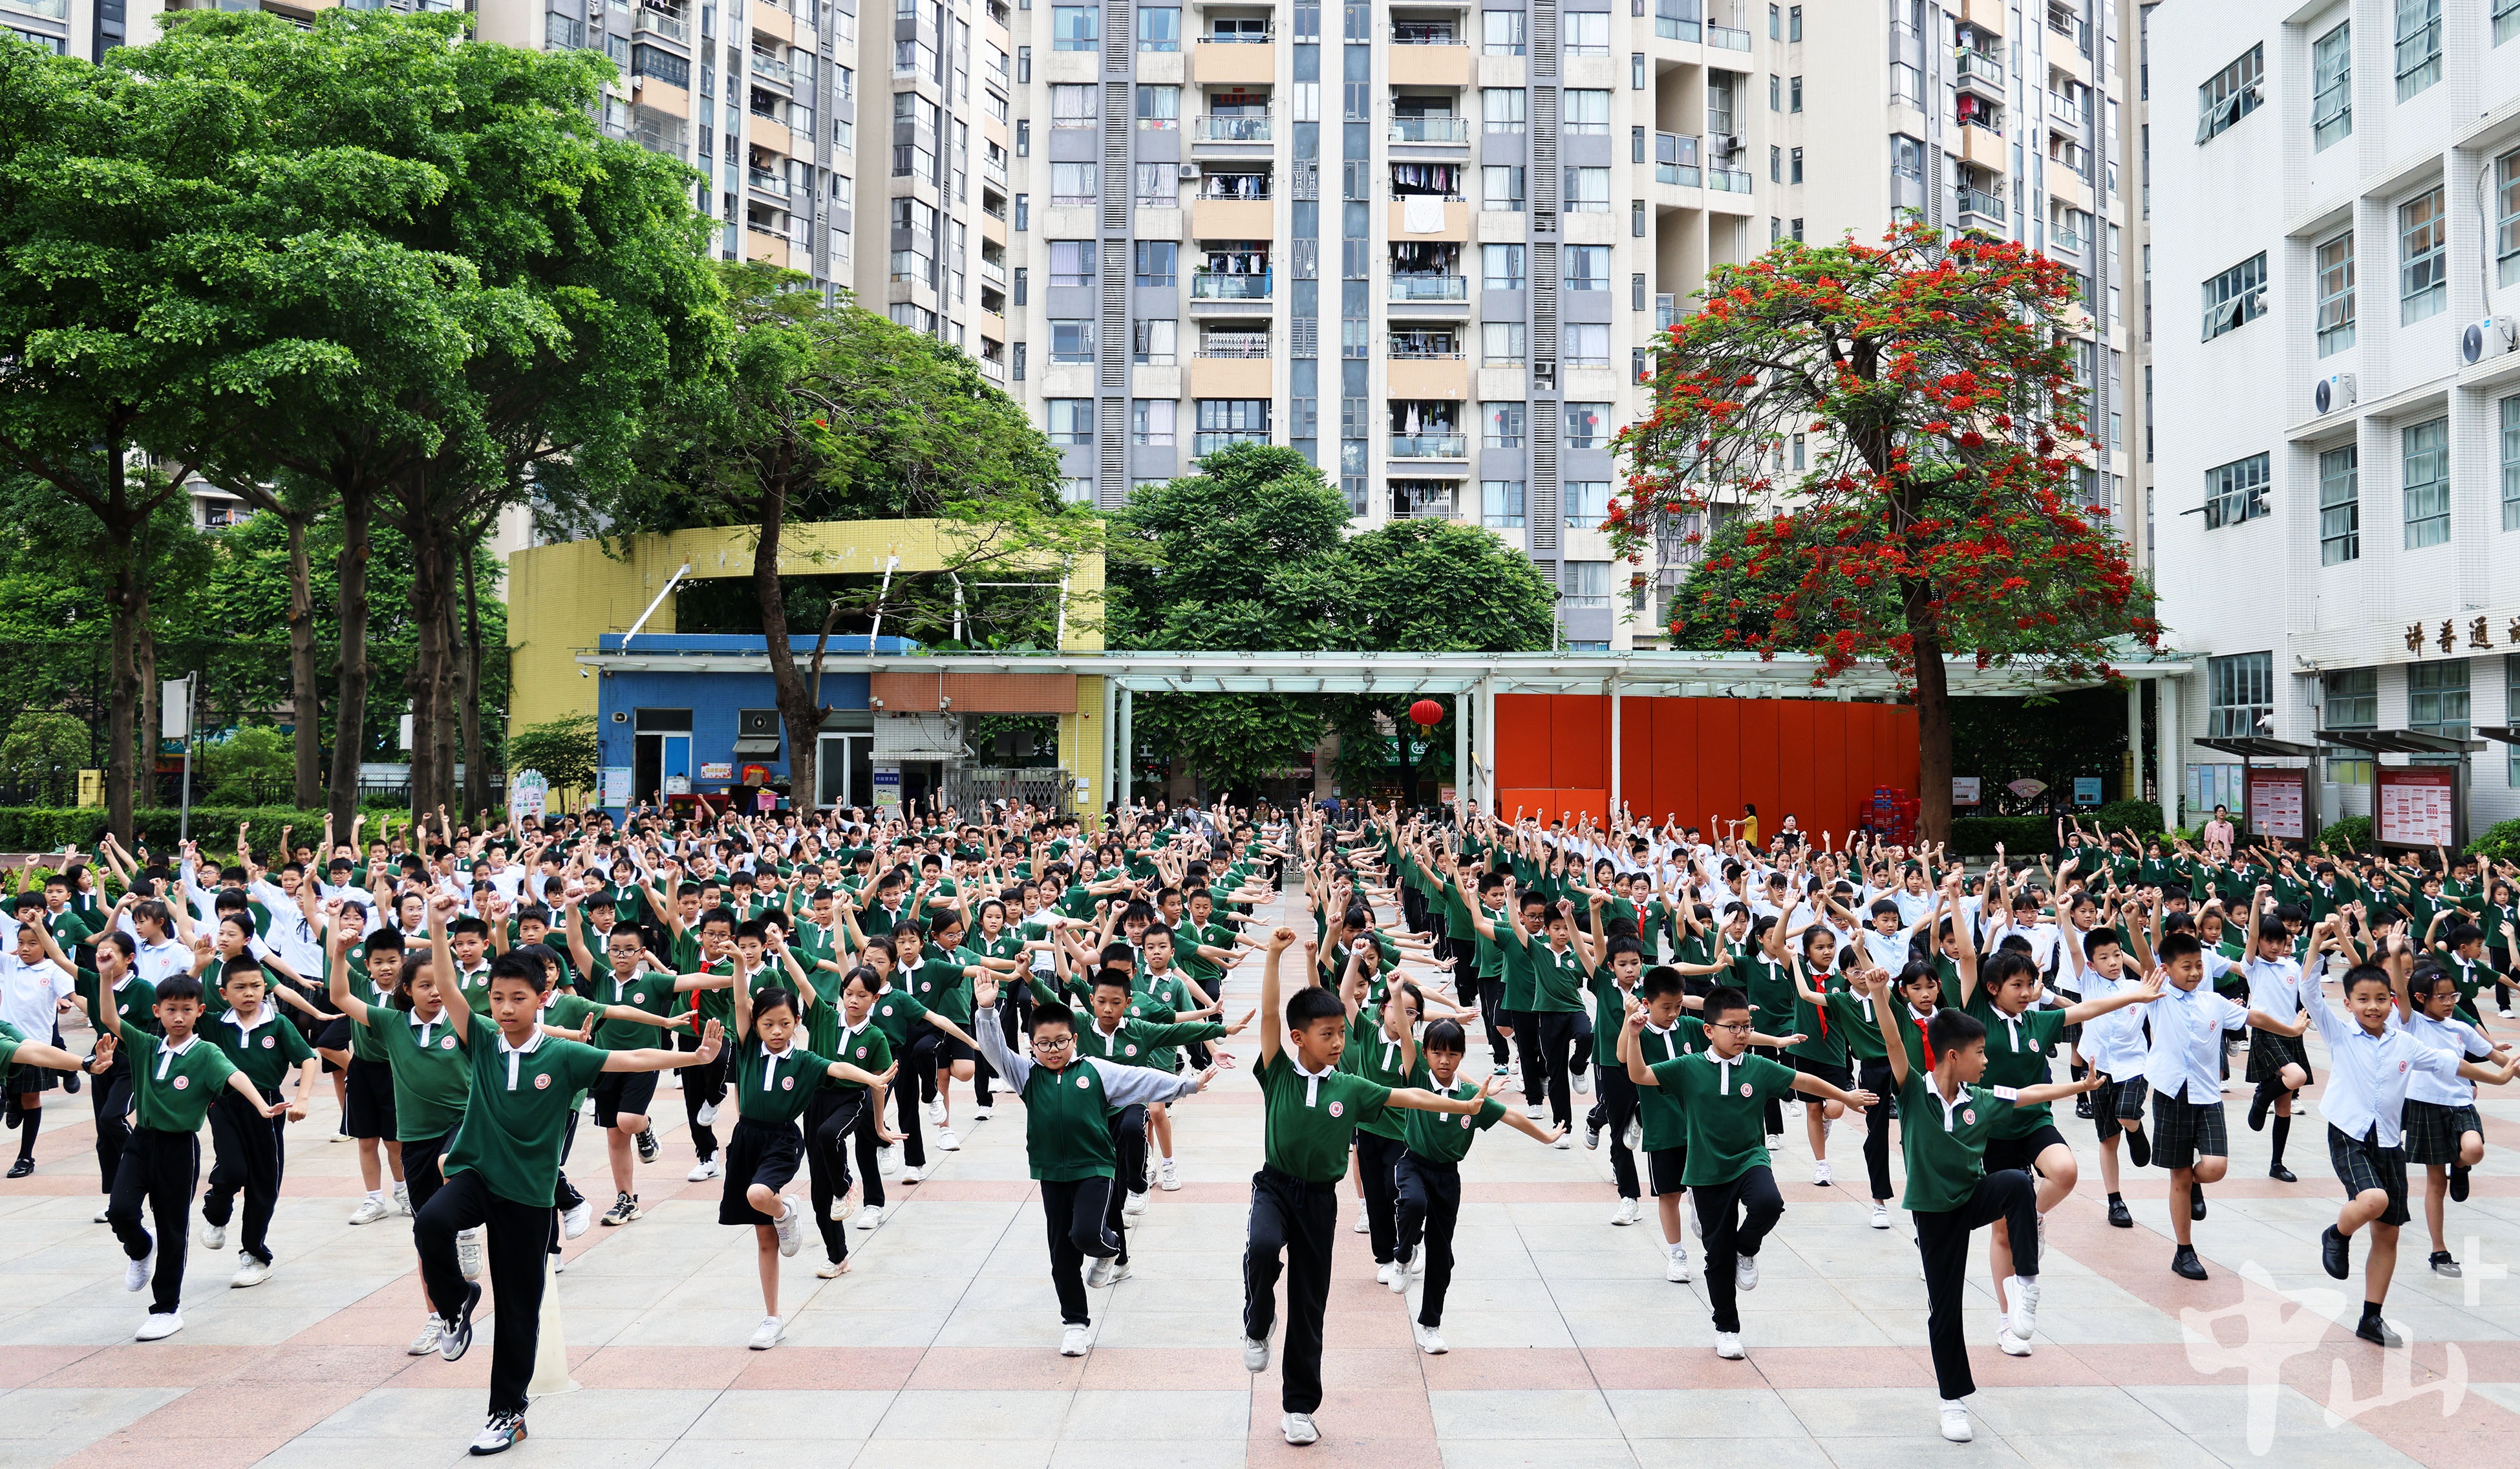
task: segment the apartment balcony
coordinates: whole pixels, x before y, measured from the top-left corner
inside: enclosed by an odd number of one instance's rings
[[[1996,172],[2009,172],[2009,159],[2001,124],[1993,117],[1961,117],[1958,130],[1960,138],[1962,159],[1970,164]]]
[[[788,180],[780,175],[758,168],[747,169],[746,184],[754,192],[768,197],[786,200],[791,196],[791,189]]]
[[[1693,188],[1703,187],[1702,141],[1699,136],[1658,132],[1655,136],[1656,182]]]
[[[798,27],[796,20],[788,9],[772,0],[755,0],[748,12],[750,28],[755,32],[784,44],[794,44]],[[811,32],[810,20],[805,28]]]
[[[979,262],[978,273],[982,281],[1004,288],[1007,284],[1006,268],[1002,260],[994,260],[983,254]]]
[[[1195,145],[1257,145],[1265,148],[1274,142],[1272,119],[1266,113],[1228,115],[1204,115],[1194,119],[1191,140]]]
[[[1708,23],[1705,27],[1705,43],[1708,47],[1744,52],[1748,52],[1753,44],[1751,31]]]
[[[1392,28],[1392,43],[1387,53],[1388,82],[1394,86],[1466,87],[1471,85],[1472,69],[1471,50],[1451,23],[1398,23]]]
[[[1705,187],[1710,191],[1734,193],[1746,195],[1753,192],[1755,181],[1753,176],[1748,170],[1720,166],[1710,166],[1704,170]]]
[[[1007,368],[1004,363],[986,356],[977,359],[978,367],[984,378],[1003,388],[1008,382]]]
[[[784,268],[794,268],[795,263],[791,244],[787,236],[748,222],[744,234],[744,257],[748,262],[765,263]]]
[[[1273,32],[1256,35],[1201,36],[1195,40],[1190,76],[1197,85],[1208,86],[1235,84],[1273,86],[1278,81],[1277,49]]]
[[[1393,115],[1389,122],[1388,141],[1395,144],[1467,146],[1470,134],[1470,118],[1443,115]]]
[[[1386,239],[1393,241],[1467,243],[1469,236],[1469,212],[1466,200],[1433,195],[1421,195],[1388,201]],[[1271,233],[1268,228],[1245,235],[1249,238],[1266,238]],[[1211,233],[1201,229],[1197,232],[1206,237]]]
[[[1265,194],[1255,198],[1217,198],[1202,196],[1194,198],[1192,204],[1191,233],[1194,239],[1266,240],[1274,238],[1278,232],[1274,206]]]
[[[660,36],[677,42],[688,43],[690,32],[689,23],[681,17],[643,5],[636,13],[634,28],[637,32]]]
[[[793,89],[793,75],[788,66],[762,52],[754,51],[749,54],[748,67],[753,79],[772,82],[779,86]]]
[[[2050,124],[2061,124],[2079,130],[2088,129],[2091,119],[2088,101],[2079,102],[2065,93],[2050,90],[2048,95],[2048,112]]]
[[[1390,518],[1394,520],[1422,519],[1459,519],[1462,512],[1460,508],[1462,484],[1458,481],[1393,480],[1389,485]]]
[[[1266,303],[1273,298],[1274,271],[1247,274],[1196,271],[1190,276],[1190,298],[1192,302],[1242,303]],[[1266,334],[1257,334],[1263,349],[1257,355],[1266,355]]]
[[[1388,441],[1388,456],[1393,459],[1462,459],[1467,456],[1467,437],[1458,434],[1421,434],[1415,435],[1392,435]]]
[[[984,158],[981,170],[985,181],[994,184],[1002,189],[1009,187],[1008,165],[1005,160],[998,158]]]
[[[1448,400],[1467,400],[1470,374],[1466,359],[1461,351],[1405,354],[1395,341],[1384,363],[1384,389],[1388,398],[1418,398]]]
[[[1702,0],[1657,0],[1654,21],[1656,38],[1695,42],[1702,41],[1703,7]]]
[[[1999,232],[2003,231],[2006,216],[2004,201],[2001,194],[1960,185],[1956,191],[1956,212],[1961,228],[1991,228]]]
[[[1975,94],[1997,104],[2007,102],[2003,64],[1985,52],[1964,48],[1958,51],[1956,69],[1956,83],[1961,91]]]
[[[1467,301],[1467,279],[1458,275],[1395,274],[1390,278],[1388,300],[1393,303],[1459,303]]]
[[[1657,333],[1666,332],[1686,319],[1688,313],[1680,304],[1682,298],[1674,294],[1657,294],[1654,298],[1654,322]]]
[[[1201,337],[1188,365],[1189,390],[1193,397],[1222,398],[1266,398],[1273,395],[1272,335],[1264,331],[1248,332],[1208,332]]]
[[[1970,25],[1994,35],[2002,36],[2007,24],[2008,0],[1959,0],[1959,19]]]
[[[1267,444],[1272,440],[1266,432],[1225,431],[1197,432],[1192,436],[1192,458],[1203,458],[1235,444],[1243,443]]]

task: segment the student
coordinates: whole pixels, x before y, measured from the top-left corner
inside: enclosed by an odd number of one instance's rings
[[[112,1025],[98,1018],[110,1012],[146,1028],[154,1025],[155,986],[137,974],[138,946],[129,933],[115,930],[99,935],[95,948],[95,971],[81,977],[81,988],[74,998],[101,1034],[112,1034]],[[107,1200],[95,1217],[96,1222],[106,1222],[113,1178],[118,1170],[121,1150],[128,1139],[132,1085],[127,1053],[117,1051],[89,1086],[94,1120],[96,1155],[100,1170],[101,1193]]]
[[[1962,1444],[1974,1438],[1966,1400],[1975,1388],[1965,1346],[1962,1309],[1969,1234],[1982,1225],[2003,1218],[2010,1227],[2016,1261],[2005,1333],[2026,1345],[2034,1329],[2039,1293],[2036,1191],[2026,1173],[2014,1170],[1987,1171],[1986,1143],[2010,1111],[2096,1089],[2106,1079],[2095,1069],[2079,1081],[2019,1088],[1981,1085],[1987,1054],[1985,1026],[1961,1010],[1938,1010],[1921,1036],[1931,1067],[1910,1061],[1906,1025],[1884,1027],[1885,1061],[1897,1084],[1907,1183],[1903,1202],[1914,1224],[1929,1296],[1928,1336],[1941,1402],[1941,1436]],[[1869,977],[1875,1000],[1885,1008],[1892,1004],[1887,976],[1876,972]]]
[[[849,1215],[846,1199],[853,1185],[847,1150],[853,1142],[864,1186],[862,1214],[879,1217],[885,1200],[878,1148],[900,1137],[883,1123],[887,1083],[862,1084],[841,1080],[817,1088],[804,1119],[811,1201],[828,1259],[817,1270],[819,1278],[834,1278],[850,1269],[843,1224]],[[875,970],[860,965],[846,972],[836,1013],[829,998],[820,993],[807,1007],[808,1044],[818,1054],[848,1060],[860,1069],[881,1076],[893,1071],[893,1055],[887,1038],[871,1016],[882,982]]]
[[[1417,984],[1404,980],[1385,989],[1377,1006],[1365,1004],[1361,957],[1352,953],[1340,993],[1349,1015],[1349,1037],[1341,1054],[1340,1068],[1382,1087],[1428,1087],[1428,1073],[1417,1050],[1417,1028],[1422,1015],[1423,995]],[[1398,1164],[1405,1148],[1401,1119],[1387,1112],[1357,1126],[1355,1144],[1356,1169],[1369,1221],[1370,1244],[1377,1265],[1376,1282],[1405,1292],[1408,1262],[1397,1252],[1396,1199]]]
[[[592,1087],[595,1125],[605,1132],[616,1200],[600,1220],[608,1226],[625,1225],[643,1216],[635,1181],[637,1162],[654,1163],[659,1152],[648,1116],[656,1088],[655,1072],[672,1068],[642,1067],[609,1068]],[[615,925],[607,938],[602,971],[575,922],[568,922],[571,951],[580,974],[601,975],[596,997],[600,1003],[635,1010],[660,1021],[676,1016],[677,995],[731,986],[731,975],[679,975],[651,969],[643,935],[629,923]],[[594,1033],[594,1046],[619,1052],[645,1051],[655,1027],[640,1021],[606,1016]],[[432,942],[432,962],[445,944]],[[712,930],[703,924],[704,944]]]
[[[221,991],[228,1008],[202,1027],[202,1037],[225,1052],[231,1065],[257,1088],[253,1106],[223,1097],[209,1118],[216,1158],[202,1204],[204,1247],[214,1251],[224,1247],[237,1194],[244,1196],[238,1266],[230,1285],[245,1289],[267,1281],[273,1268],[267,1236],[285,1171],[286,1149],[283,1122],[302,1122],[322,1065],[297,1027],[288,1022],[268,997],[262,966],[244,955],[223,963]],[[261,1105],[280,1099],[280,1082],[293,1067],[299,1076],[293,1097],[277,1119]]]
[[[536,1354],[546,1258],[554,1230],[555,1188],[563,1135],[576,1096],[608,1076],[647,1074],[711,1062],[721,1049],[723,1030],[711,1022],[698,1051],[606,1048],[550,1037],[537,1026],[550,977],[545,965],[512,953],[493,959],[487,988],[490,1015],[478,1014],[463,998],[445,943],[431,941],[431,963],[449,1023],[471,1071],[471,1096],[464,1119],[448,1140],[441,1165],[445,1182],[415,1218],[414,1234],[430,1302],[442,1319],[439,1354],[451,1363],[468,1351],[481,1288],[463,1279],[456,1249],[459,1231],[486,1225],[486,1254],[497,1304],[487,1423],[470,1447],[476,1456],[502,1452],[526,1437],[526,1390]],[[457,900],[437,893],[428,904],[432,941]],[[636,934],[616,928],[614,946],[638,943]]]
[[[390,1053],[369,1030],[357,1024],[337,998],[332,1006],[345,1015],[336,1026],[345,1033],[338,1043],[327,1037],[349,1062],[342,1075],[343,1129],[356,1141],[365,1196],[347,1221],[356,1226],[375,1222],[398,1212],[407,1216],[414,1210],[402,1160]],[[326,898],[327,984],[346,974],[350,985],[329,984],[334,992],[354,992],[367,1005],[389,1005],[400,988],[405,949],[400,934],[384,927],[353,945],[346,941],[356,935],[359,910]],[[390,1198],[383,1184],[388,1170],[393,1177]]]
[[[2118,1117],[2121,1088],[2140,1085],[2147,1048],[2140,1011],[2123,1010],[2086,1023],[2075,1045],[2087,1066],[2114,1079],[2091,1095],[2092,1117],[2098,1141],[2101,1175],[2107,1208],[2106,1220],[2113,1227],[2132,1228],[2135,1222],[2121,1193],[2119,1160],[2121,1135],[2135,1143],[2141,1133],[2125,1133]],[[2062,945],[2068,981],[2086,1000],[2100,999],[2136,985],[2142,971],[2141,956],[2128,953],[2114,929],[2097,926],[2082,936],[2081,942]],[[2129,935],[2132,941],[2142,946],[2142,935]]]
[[[2349,1200],[2320,1238],[2322,1267],[2334,1279],[2350,1277],[2352,1236],[2368,1225],[2371,1243],[2365,1262],[2364,1304],[2354,1334],[2385,1349],[2403,1345],[2403,1338],[2383,1321],[2382,1310],[2394,1271],[2400,1227],[2408,1219],[2403,1124],[2411,1077],[2419,1074],[2441,1082],[2461,1079],[2501,1084],[2512,1079],[2514,1065],[2481,1065],[2420,1039],[2392,1025],[2396,994],[2387,972],[2376,965],[2361,964],[2347,970],[2342,984],[2346,1004],[2341,1009],[2324,994],[2324,983],[2305,984],[2299,995],[2309,1017],[2288,1030],[2295,1034],[2316,1024],[2329,1050],[2330,1073],[2318,1105],[2326,1124],[2329,1158]]]
[[[802,1163],[805,1140],[797,1125],[817,1090],[835,1080],[862,1087],[887,1083],[891,1073],[874,1074],[849,1063],[831,1060],[797,1043],[799,993],[811,995],[810,986],[790,955],[788,965],[801,987],[797,993],[772,984],[754,992],[748,984],[736,985],[732,997],[738,1037],[733,1075],[739,1118],[726,1142],[726,1169],[719,1209],[720,1224],[754,1226],[765,1316],[747,1345],[754,1351],[771,1350],[785,1334],[779,1306],[779,1260],[796,1255],[801,1245],[804,1202],[786,1192]]]
[[[1123,1250],[1123,1236],[1112,1226],[1118,1159],[1111,1121],[1115,1114],[1189,1097],[1203,1089],[1216,1077],[1216,1067],[1186,1076],[1081,1053],[1076,1016],[1063,1006],[1044,1003],[1030,1013],[1029,1060],[1013,1055],[994,1023],[976,1027],[977,1051],[1025,1104],[1026,1149],[1031,1176],[1040,1184],[1053,1281],[1062,1316],[1061,1356],[1085,1356],[1092,1337],[1089,1299],[1081,1269],[1084,1258],[1095,1257],[1098,1270]],[[997,1003],[998,977],[985,970],[974,982],[973,1002],[984,1012]]]
[[[1757,1288],[1759,1249],[1785,1208],[1771,1172],[1765,1133],[1766,1101],[1797,1093],[1833,1100],[1861,1110],[1877,1100],[1872,1093],[1849,1090],[1749,1052],[1754,1033],[1749,1000],[1741,990],[1719,987],[1702,1001],[1707,1049],[1648,1065],[1638,1048],[1629,1047],[1629,1076],[1635,1084],[1668,1092],[1680,1105],[1686,1130],[1687,1156],[1682,1183],[1690,1191],[1707,1254],[1706,1278],[1719,1357],[1744,1358],[1736,1294]],[[1642,1006],[1629,1015],[1627,1029],[1642,1030],[1646,1016]],[[1803,1038],[1785,1037],[1787,1047]]]
[[[1311,1416],[1322,1401],[1321,1354],[1337,1206],[1335,1188],[1345,1172],[1356,1126],[1390,1106],[1472,1117],[1483,1102],[1412,1088],[1386,1089],[1337,1068],[1347,1037],[1345,1006],[1334,991],[1308,983],[1281,1006],[1280,963],[1295,933],[1281,926],[1270,935],[1259,1012],[1267,1015],[1255,1076],[1264,1099],[1264,1165],[1254,1178],[1245,1259],[1244,1365],[1255,1375],[1268,1367],[1276,1319],[1275,1292],[1281,1272],[1287,1274],[1287,1343],[1282,1369],[1282,1434],[1290,1446],[1312,1445],[1320,1436]],[[1307,944],[1305,974],[1319,972]]]
[[[900,1071],[899,1083],[888,1090],[896,1109],[895,1134],[901,1139],[902,1180],[915,1184],[923,1178],[926,1163],[920,1122],[920,1078],[932,1076],[936,1068],[933,1037],[940,1033],[961,1038],[976,1054],[976,1045],[957,1022],[933,1011],[907,988],[903,955],[896,939],[872,939],[864,949],[876,972],[886,981],[875,999],[874,1024],[883,1033]],[[879,1207],[860,1210],[853,1223],[862,1230],[875,1228],[883,1216]]]
[[[2446,1245],[2445,1199],[2464,1203],[2469,1193],[2469,1172],[2482,1159],[2484,1143],[2473,1082],[2463,1076],[2444,1081],[2425,1070],[2408,1074],[2404,1122],[2406,1162],[2426,1168],[2425,1217],[2432,1247],[2428,1264],[2435,1273],[2459,1279],[2463,1268]],[[2498,1050],[2473,1028],[2454,1016],[2458,989],[2453,976],[2438,966],[2427,966],[2400,981],[2399,1018],[2408,1033],[2418,1041],[2466,1062],[2508,1058],[2508,1050]]]
[[[2256,1088],[2246,1117],[2251,1130],[2265,1130],[2271,1111],[2273,1119],[2269,1175],[2284,1183],[2299,1181],[2284,1161],[2297,1095],[2314,1079],[2307,1050],[2301,1037],[2252,1026],[2245,1077]],[[2304,977],[2302,964],[2294,955],[2292,937],[2275,917],[2269,885],[2257,887],[2251,914],[2245,925],[2254,938],[2254,947],[2244,967],[2250,1009],[2267,1015],[2288,1017],[2297,1013]]]
[[[1504,1078],[1492,1072],[1484,1085],[1456,1079],[1466,1046],[1461,1023],[1443,1018],[1426,1026],[1422,1070],[1437,1096],[1481,1102],[1478,1113],[1457,1117],[1411,1110],[1403,1122],[1406,1146],[1397,1163],[1397,1268],[1387,1283],[1395,1293],[1405,1295],[1411,1277],[1420,1277],[1420,1301],[1412,1328],[1417,1344],[1427,1354],[1443,1354],[1449,1350],[1440,1333],[1445,1299],[1454,1263],[1453,1238],[1461,1204],[1460,1163],[1478,1133],[1503,1121],[1544,1145],[1552,1144],[1563,1129],[1546,1130],[1521,1112],[1492,1098]]]
[[[18,895],[18,924],[12,944],[0,953],[0,1022],[12,1025],[23,1037],[48,1039],[56,1033],[58,1013],[75,1008],[77,973],[36,913],[45,900],[34,893]],[[8,1117],[21,1131],[18,1155],[6,1176],[22,1178],[34,1172],[34,1145],[42,1118],[42,1094],[63,1084],[51,1068],[30,1064],[19,1072],[0,1072],[6,1089]]]
[[[154,1289],[150,1310],[135,1335],[141,1341],[160,1340],[183,1328],[180,1306],[192,1196],[200,1174],[199,1132],[224,1087],[266,1120],[278,1117],[286,1107],[268,1101],[218,1046],[202,1038],[195,1030],[203,1015],[201,984],[190,974],[177,974],[158,984],[153,1010],[162,1035],[114,1014],[105,1020],[127,1057],[134,1082],[134,1129],[123,1147],[108,1218],[128,1260],[125,1290]],[[149,1205],[158,1229],[154,1237],[139,1221],[143,1202]]]

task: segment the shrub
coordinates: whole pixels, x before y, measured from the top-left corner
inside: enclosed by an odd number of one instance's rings
[[[2055,817],[2033,815],[2007,817],[1963,817],[1953,820],[1949,848],[1954,853],[1969,856],[1992,856],[2001,842],[2009,857],[2053,852]]]
[[[2095,825],[2104,832],[2127,832],[2146,840],[2163,831],[2165,824],[2163,812],[2157,803],[2144,801],[2117,801],[2099,806],[2086,825]]]
[[[2520,818],[2496,824],[2474,838],[2464,849],[2467,853],[2482,856],[2497,862],[2520,861]]]
[[[533,768],[545,777],[552,792],[594,789],[600,760],[597,720],[591,713],[576,713],[514,730],[507,741],[506,761],[510,773]]]
[[[2319,843],[2336,851],[2369,852],[2374,849],[2372,825],[2369,817],[2349,815],[2324,827],[2319,838]],[[2508,827],[2520,827],[2520,823],[2504,822],[2489,831],[2487,839]]]
[[[0,807],[0,850],[57,853],[65,844],[74,844],[83,850],[93,850],[107,827],[104,807]],[[195,806],[190,813],[190,834],[207,855],[232,851],[238,822],[248,821],[266,852],[284,826],[293,827],[297,836],[320,837],[325,812],[282,807],[234,807]],[[145,847],[152,860],[172,860],[182,812],[172,808],[144,808],[134,812],[135,847]]]

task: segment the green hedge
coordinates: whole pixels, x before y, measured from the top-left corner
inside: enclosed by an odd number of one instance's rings
[[[1949,849],[1967,856],[1993,856],[1999,842],[2002,844],[2008,856],[2034,855],[2054,850],[2054,816],[2034,815],[2011,817],[1958,817],[1952,822]]]
[[[0,807],[0,850],[19,852],[56,851],[67,843],[92,851],[106,829],[106,811],[101,807]],[[296,835],[320,837],[326,813],[286,807],[195,807],[190,811],[190,836],[208,849],[232,850],[238,822],[249,822],[264,849],[278,841],[283,826],[294,827]],[[177,809],[144,808],[133,813],[138,841],[146,843],[153,858],[170,857],[173,851],[182,815]]]
[[[2371,819],[2364,816],[2352,816],[2340,819],[2322,828],[2318,841],[2320,845],[2337,851],[2368,852],[2374,850]],[[2490,830],[2480,841],[2489,840],[2506,827],[2520,824],[2504,823]],[[2469,849],[2476,850],[2476,847],[2472,845]]]
[[[2157,803],[2144,801],[2118,801],[2102,804],[2084,824],[2111,833],[2126,832],[2147,839],[2165,831],[2163,811]]]

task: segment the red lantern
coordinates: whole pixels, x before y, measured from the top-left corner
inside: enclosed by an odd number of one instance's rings
[[[1443,707],[1436,701],[1429,699],[1421,699],[1411,706],[1409,712],[1413,721],[1422,727],[1431,727],[1439,723],[1444,715]]]

